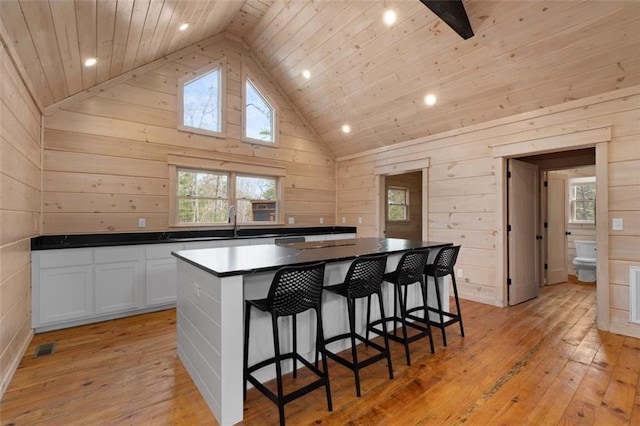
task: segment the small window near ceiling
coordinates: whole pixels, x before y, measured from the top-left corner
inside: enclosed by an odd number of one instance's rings
[[[184,224],[203,224],[226,223],[228,218],[228,210],[230,203],[229,176],[225,173],[221,173],[183,169],[178,169],[177,186],[177,194],[178,222]]]
[[[276,112],[275,107],[267,99],[250,79],[246,77],[245,82],[245,100],[244,123],[244,138],[250,142],[254,141],[272,144],[276,142],[276,128],[275,124]]]
[[[408,221],[409,192],[408,188],[396,187],[387,187],[387,219],[390,221]]]
[[[223,120],[222,95],[223,91],[222,66],[220,65],[212,69],[209,68],[197,73],[198,77],[187,79],[181,79],[179,82],[179,87],[181,102],[181,114],[178,129],[211,135],[220,136],[223,130],[222,126]]]
[[[587,177],[585,178],[578,178],[570,179],[569,183],[570,191],[570,223],[595,223],[596,185],[596,177]]]

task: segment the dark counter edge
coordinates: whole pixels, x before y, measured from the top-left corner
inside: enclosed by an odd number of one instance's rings
[[[356,227],[342,226],[326,226],[322,227],[307,227],[249,228],[241,228],[234,239],[232,229],[153,232],[133,233],[89,234],[47,235],[31,238],[31,250],[44,250],[111,246],[185,242],[196,241],[244,239],[251,238],[284,237],[308,235],[325,235],[347,233],[356,233]]]
[[[178,253],[172,252],[173,256],[195,267],[220,278],[265,272],[276,271],[283,266],[269,266],[260,268],[244,269],[228,272],[221,273],[213,270],[203,265],[188,258],[182,256]],[[350,260],[359,257],[363,255],[349,255],[322,260],[322,262],[331,263]],[[433,242],[435,243],[430,243],[429,248],[438,248],[452,245],[452,243],[447,243]],[[307,264],[317,263],[319,261],[304,261],[302,262],[293,262],[289,265],[301,266]],[[390,254],[407,251],[407,249],[399,249],[386,251],[383,253]]]

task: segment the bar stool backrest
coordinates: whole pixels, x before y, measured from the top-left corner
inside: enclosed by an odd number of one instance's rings
[[[397,285],[408,285],[417,282],[423,282],[423,276],[425,267],[429,253],[429,249],[425,248],[426,249],[416,249],[404,252],[399,262],[396,270],[397,276]]]
[[[346,275],[345,280],[340,292],[346,295],[347,290],[352,298],[357,298],[366,297],[379,291],[382,284],[387,262],[387,254],[371,255],[359,257],[352,262]]]
[[[308,265],[284,267],[277,271],[273,279],[266,302],[266,306],[276,317],[293,315],[307,310],[313,308],[317,309],[320,305],[323,286],[325,267],[324,261]]]
[[[443,247],[437,254],[433,264],[434,264],[435,273],[439,276],[445,276],[453,273],[453,269],[457,260],[458,255],[460,250],[460,245],[456,246],[451,246]]]

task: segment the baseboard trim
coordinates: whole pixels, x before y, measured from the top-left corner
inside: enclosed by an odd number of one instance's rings
[[[34,331],[32,328],[29,333],[28,332],[25,339],[22,343],[20,352],[18,353],[21,354],[13,359],[10,367],[7,371],[6,375],[2,379],[0,383],[0,398],[1,400],[18,368],[20,363],[25,355],[26,351],[34,336]]]

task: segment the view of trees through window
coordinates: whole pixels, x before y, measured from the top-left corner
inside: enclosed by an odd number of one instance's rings
[[[251,81],[247,78],[245,92],[246,96],[245,105],[245,136],[249,138],[270,142],[274,142],[274,109],[260,93]]]
[[[198,78],[184,84],[183,89],[183,125],[213,132],[221,132],[221,77],[221,69],[218,68]]]
[[[595,210],[596,188],[595,178],[587,181],[581,180],[573,180],[570,185],[571,189],[571,200],[572,222],[595,222]]]
[[[179,169],[177,179],[178,223],[227,223],[229,206],[236,200],[238,222],[276,221],[277,193],[277,178],[265,176],[246,176],[233,173]],[[233,181],[234,185],[229,185]]]
[[[408,188],[389,187],[387,190],[387,197],[388,209],[387,213],[389,221],[400,220],[408,220]]]
[[[229,180],[226,174],[185,170],[178,170],[178,221],[181,223],[222,223],[227,222],[227,218],[229,203]]]

